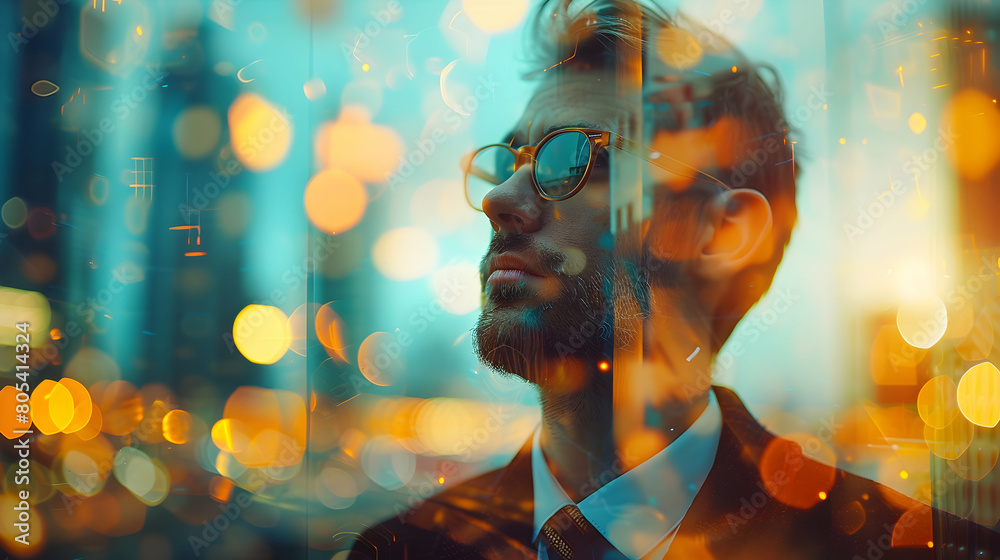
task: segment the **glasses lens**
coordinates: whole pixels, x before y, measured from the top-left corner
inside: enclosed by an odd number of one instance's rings
[[[466,170],[466,193],[471,204],[478,210],[482,210],[482,202],[485,196],[496,186],[509,179],[515,171],[515,154],[502,146],[489,146],[476,152]]]
[[[582,181],[591,157],[591,144],[586,134],[576,131],[568,131],[550,138],[541,148],[536,155],[535,178],[543,194],[554,199],[569,195]]]

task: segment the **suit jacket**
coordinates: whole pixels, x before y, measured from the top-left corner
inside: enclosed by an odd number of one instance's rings
[[[680,525],[666,558],[784,559],[815,558],[881,560],[920,558],[1000,558],[1000,533],[920,503],[875,482],[811,460],[801,455],[801,448],[771,434],[756,421],[731,389],[713,386],[722,412],[723,423],[716,460],[705,482]],[[533,543],[533,492],[530,438],[508,465],[449,488],[414,508],[361,533],[348,558],[408,559],[535,559],[536,547]],[[586,551],[576,551],[575,558],[592,558]]]

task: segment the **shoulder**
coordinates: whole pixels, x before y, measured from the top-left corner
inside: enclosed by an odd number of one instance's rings
[[[530,550],[530,535],[525,540],[525,530],[530,531],[529,521],[532,513],[530,479],[524,481],[519,452],[508,465],[474,477],[432,496],[361,532],[354,544],[350,558],[462,559],[534,557]]]
[[[978,524],[927,505],[877,482],[809,458],[798,443],[771,434],[753,418],[732,390],[716,386],[716,393],[723,410],[724,430],[716,466],[725,477],[715,477],[716,496],[711,509],[722,518],[720,539],[742,540],[757,535],[765,535],[794,549],[802,549],[813,543],[823,543],[822,550],[871,558],[932,557],[935,549],[954,548],[953,554],[966,555],[969,551],[984,552],[981,558],[1000,554],[1000,534]],[[958,546],[966,546],[966,551],[956,552]]]

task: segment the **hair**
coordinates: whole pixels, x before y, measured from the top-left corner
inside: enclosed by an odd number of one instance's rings
[[[650,65],[644,64],[648,57],[657,55],[656,37],[665,30],[682,30],[684,40],[695,40],[725,55],[725,70],[707,76],[697,73],[685,73],[682,81],[703,85],[705,100],[696,116],[701,126],[708,127],[726,117],[737,121],[741,133],[716,137],[716,142],[731,144],[725,148],[733,153],[732,161],[716,175],[728,185],[756,190],[766,198],[772,208],[774,246],[769,260],[749,267],[737,275],[711,318],[713,352],[717,352],[746,313],[769,288],[797,219],[795,197],[797,169],[793,160],[792,131],[783,114],[781,85],[775,70],[768,65],[754,64],[717,34],[682,17],[673,18],[657,6],[648,6],[633,0],[543,0],[528,28],[528,51],[537,70],[527,77],[548,73],[612,70],[625,77],[637,55],[641,55],[643,74]],[[711,197],[700,189],[687,189],[683,195],[693,197],[701,210]],[[659,129],[676,127],[669,117],[659,117],[653,109],[653,127]],[[643,76],[644,81],[655,77]]]

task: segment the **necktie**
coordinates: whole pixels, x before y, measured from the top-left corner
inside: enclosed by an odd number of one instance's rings
[[[549,560],[626,560],[625,556],[619,551],[586,519],[576,505],[567,505],[555,513],[542,527],[539,537],[541,545],[546,551]]]

